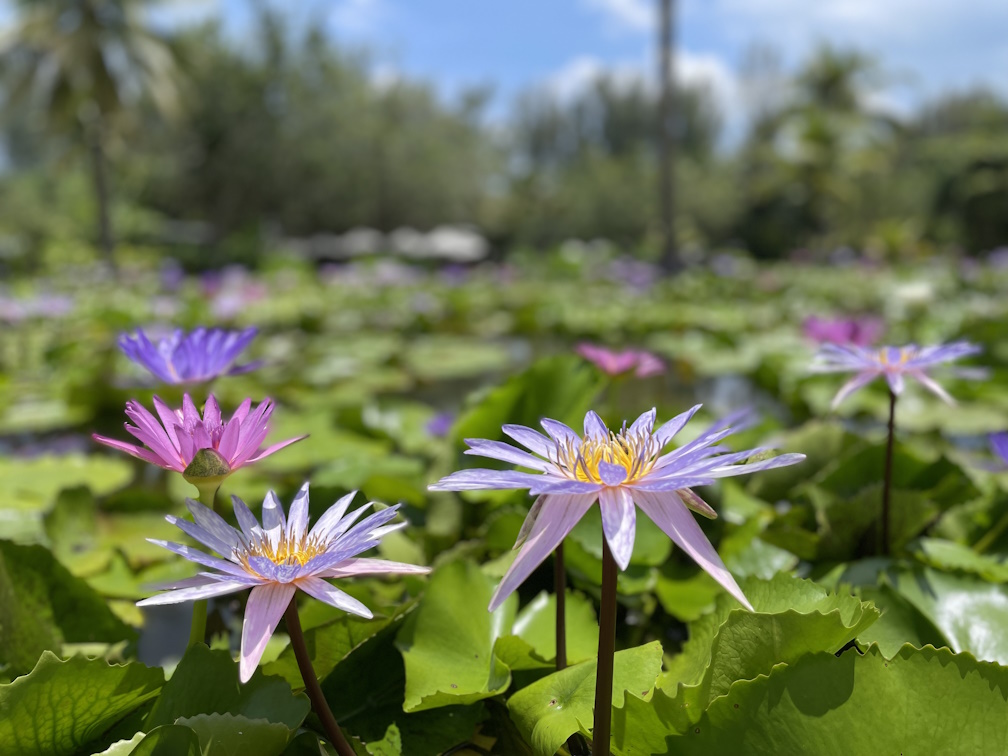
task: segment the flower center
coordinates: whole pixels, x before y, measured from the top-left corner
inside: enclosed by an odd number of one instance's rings
[[[903,366],[911,359],[916,356],[917,352],[916,348],[910,347],[894,348],[896,347],[885,347],[877,351],[877,358],[882,367],[886,369],[890,369],[899,368]]]
[[[275,546],[268,538],[258,539],[243,550],[238,556],[242,565],[247,571],[256,572],[249,562],[251,557],[264,557],[279,566],[303,566],[314,557],[326,552],[326,543],[316,537],[310,538],[304,535],[297,539],[283,535]]]
[[[629,433],[625,426],[619,433],[611,432],[605,439],[589,436],[576,440],[572,439],[557,443],[555,463],[568,478],[582,482],[605,483],[598,467],[603,463],[619,465],[626,470],[626,482],[630,482],[647,474],[653,467],[660,449],[649,432]]]

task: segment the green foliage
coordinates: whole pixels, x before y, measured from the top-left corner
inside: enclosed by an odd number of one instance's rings
[[[478,567],[468,562],[454,561],[443,565],[432,573],[422,605],[399,634],[397,644],[402,651],[406,672],[406,695],[404,711],[413,712],[453,704],[469,703],[504,692],[510,683],[510,671],[494,650],[495,643],[513,624],[516,600],[510,598],[492,614],[486,611],[495,582],[483,574]]]
[[[596,662],[584,662],[548,676],[522,689],[508,700],[508,708],[519,729],[537,754],[544,756],[554,753],[573,733],[580,732],[589,734],[594,723],[593,710],[594,706]],[[630,697],[647,697],[653,689],[661,664],[662,649],[659,643],[654,642],[647,645],[617,652],[614,659],[613,706],[620,709]]]
[[[293,695],[289,685],[282,680],[267,676],[258,670],[247,684],[238,684],[238,668],[227,652],[208,649],[204,644],[195,644],[189,648],[161,693],[144,722],[146,729],[176,722],[181,718],[198,716],[205,713],[231,714],[253,720],[260,719],[285,725],[290,732],[296,730],[308,713],[309,702],[303,694]]]
[[[21,674],[31,669],[43,651],[60,648],[64,642],[77,643],[114,642],[133,638],[134,632],[112,613],[104,600],[82,581],[74,577],[42,546],[22,546],[0,540],[0,659],[8,668],[8,674]]]
[[[163,672],[140,664],[110,665],[104,661],[74,657],[63,662],[50,652],[44,651],[33,671],[9,684],[0,686],[0,751],[27,756],[57,756],[74,754],[101,738],[104,732],[121,719],[158,694],[164,682]]]

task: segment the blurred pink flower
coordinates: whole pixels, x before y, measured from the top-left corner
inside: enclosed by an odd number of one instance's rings
[[[644,350],[634,350],[616,351],[600,346],[588,343],[580,343],[576,349],[577,353],[595,365],[604,372],[611,376],[618,375],[633,369],[636,377],[642,378],[663,373],[665,369],[663,362],[656,356]]]
[[[803,327],[804,333],[807,338],[818,343],[832,343],[842,345],[869,346],[875,343],[884,331],[884,323],[880,318],[869,316],[830,319],[811,316],[805,320]]]

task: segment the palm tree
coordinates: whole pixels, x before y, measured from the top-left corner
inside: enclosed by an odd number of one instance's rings
[[[145,25],[145,0],[17,0],[18,18],[14,26],[0,40],[0,71],[5,91],[3,107],[8,113],[29,108],[40,112],[49,134],[67,136],[86,148],[90,158],[93,186],[97,206],[99,243],[110,264],[113,260],[114,243],[109,211],[110,197],[107,175],[107,145],[110,134],[125,127],[130,108],[146,96],[162,114],[174,110],[178,97],[175,57],[168,40]]]

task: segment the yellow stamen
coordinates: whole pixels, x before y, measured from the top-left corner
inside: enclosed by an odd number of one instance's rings
[[[555,464],[571,479],[583,482],[602,483],[599,467],[602,462],[619,465],[628,471],[626,483],[638,479],[652,470],[659,450],[650,433],[629,433],[625,428],[618,433],[610,432],[609,437],[602,439],[586,436],[579,441],[570,440],[557,443]]]
[[[303,534],[297,539],[283,535],[275,546],[267,539],[259,540],[251,544],[238,555],[241,564],[247,571],[258,574],[249,563],[250,557],[264,557],[279,566],[303,566],[310,560],[326,551],[326,543],[315,537],[310,538]]]

